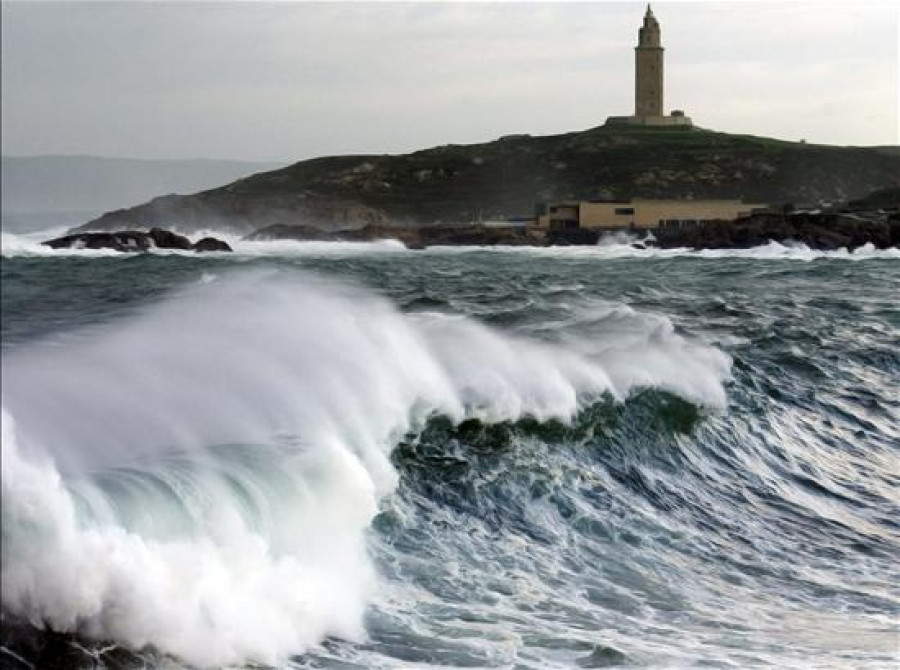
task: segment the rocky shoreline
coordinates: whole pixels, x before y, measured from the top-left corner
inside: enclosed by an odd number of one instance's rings
[[[759,214],[733,221],[712,221],[703,226],[691,229],[670,231],[662,230],[656,232],[657,245],[663,248],[686,247],[696,249],[744,249],[764,245],[770,242],[803,244],[814,250],[856,249],[869,243],[877,249],[900,248],[900,212],[881,218],[866,218],[857,214],[823,213],[798,213],[793,214]]]
[[[40,243],[54,249],[109,249],[121,252],[146,252],[152,249],[170,249],[200,252],[231,252],[232,248],[226,242],[214,237],[205,237],[193,243],[185,236],[159,228],[153,228],[148,231],[126,230],[114,232],[90,232],[76,233],[45,241]]]
[[[538,246],[543,244],[542,238],[534,232],[524,227],[487,227],[475,225],[447,225],[420,227],[408,227],[373,225],[352,229],[326,230],[300,225],[276,225],[260,229],[242,239],[249,241],[267,241],[280,240],[346,242],[366,242],[384,240],[398,240],[410,249],[421,249],[432,246]]]
[[[743,249],[761,246],[773,241],[784,244],[802,244],[814,250],[856,249],[868,244],[877,249],[900,248],[900,190],[890,189],[889,202],[877,207],[870,205],[821,211],[776,211],[761,212],[733,221],[715,220],[688,227],[623,231],[576,228],[555,230],[522,225],[486,225],[476,224],[405,226],[372,224],[360,227],[333,230],[307,225],[276,224],[264,227],[241,238],[246,241],[292,240],[297,241],[360,242],[398,240],[411,250],[437,246],[595,246],[605,234],[625,232],[645,238],[635,246],[643,247],[709,249]],[[78,232],[41,243],[52,248],[112,249],[123,252],[141,252],[157,248],[204,252],[233,250],[225,241],[208,236],[193,243],[187,237],[159,228],[152,228],[148,231],[126,230],[115,232]]]
[[[855,249],[869,243],[877,249],[900,247],[900,212],[879,218],[866,218],[858,214],[814,213],[759,214],[734,221],[712,221],[702,226],[686,229],[663,229],[652,231],[633,231],[638,234],[652,233],[652,237],[638,244],[663,248],[724,249],[742,249],[765,245],[770,242],[802,244],[816,250]],[[433,246],[555,246],[596,245],[606,231],[594,229],[541,230],[525,227],[487,227],[474,225],[410,227],[370,226],[354,229],[328,231],[308,226],[277,225],[263,228],[245,237],[248,241],[286,240],[309,241],[373,241],[391,239],[400,241],[409,248],[421,249]]]

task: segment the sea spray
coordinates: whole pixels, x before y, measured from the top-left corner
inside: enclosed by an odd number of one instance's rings
[[[480,246],[462,245],[429,247],[423,252],[432,255],[447,256],[485,252],[500,254],[518,254],[543,258],[610,260],[615,259],[659,259],[676,258],[786,260],[806,262],[822,259],[858,261],[900,259],[900,248],[878,249],[867,243],[855,249],[818,250],[801,243],[791,244],[772,241],[764,245],[745,249],[727,249],[657,248],[646,238],[638,238],[624,232],[602,237],[595,245],[535,246]],[[335,242],[285,240],[249,241],[236,234],[215,230],[203,230],[185,235],[194,242],[206,236],[214,236],[228,243],[234,250],[234,258],[241,260],[251,258],[370,257],[374,255],[422,254],[421,250],[409,250],[401,241],[388,239],[366,242]],[[26,234],[6,232],[0,233],[0,251],[3,257],[125,259],[134,254],[107,249],[52,248],[42,245],[42,241],[62,236],[68,229],[59,228]],[[146,252],[157,256],[172,256],[197,257],[196,252],[170,249],[153,249]],[[198,257],[211,261],[222,255],[214,252],[206,252]],[[169,226],[173,232],[179,232],[177,226]]]
[[[6,353],[3,362],[3,607],[39,626],[115,641],[136,649],[148,645],[202,667],[246,661],[275,663],[330,636],[357,639],[364,635],[362,617],[374,584],[364,534],[382,496],[391,494],[397,479],[388,457],[398,438],[434,414],[499,422],[526,416],[568,420],[585,404],[607,392],[622,399],[636,386],[662,386],[709,405],[722,406],[729,362],[725,354],[679,336],[664,318],[634,314],[631,326],[648,332],[607,347],[572,347],[511,336],[463,317],[423,313],[407,316],[373,293],[300,274],[261,271],[190,285],[138,316],[85,331],[64,344],[47,340]]]
[[[373,512],[371,493],[351,489],[353,468],[341,469],[338,461],[328,462],[329,478],[304,491],[304,476],[283,462],[277,464],[295,483],[295,494],[288,500],[260,494],[280,516],[272,518],[300,535],[304,542],[275,546],[267,533],[247,526],[239,500],[211,476],[194,478],[195,490],[181,492],[176,501],[196,525],[181,537],[141,534],[109,520],[76,513],[76,498],[109,496],[98,481],[62,481],[52,465],[29,462],[19,451],[14,434],[4,433],[3,512],[3,607],[38,626],[112,640],[138,650],[148,644],[197,665],[210,666],[251,659],[274,664],[290,651],[302,651],[328,635],[357,640],[362,634],[361,621],[370,575],[360,535]],[[302,503],[298,509],[289,508],[291,502]],[[128,488],[127,480],[116,488]]]

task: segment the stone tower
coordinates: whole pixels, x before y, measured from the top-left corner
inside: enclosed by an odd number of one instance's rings
[[[642,26],[639,30],[639,36],[638,45],[635,49],[635,117],[663,117],[663,56],[664,50],[661,44],[661,37],[659,24],[648,3]]]
[[[689,129],[693,126],[692,120],[680,110],[673,110],[670,115],[664,115],[663,98],[664,75],[663,68],[663,56],[664,50],[661,44],[660,26],[648,3],[642,26],[639,30],[638,44],[635,50],[635,112],[633,116],[612,116],[607,118],[605,126],[632,126],[677,127]]]

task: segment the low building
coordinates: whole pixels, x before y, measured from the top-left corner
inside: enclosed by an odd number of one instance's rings
[[[654,230],[664,228],[683,228],[697,226],[713,220],[735,220],[767,205],[763,204],[746,203],[741,200],[724,199],[693,200],[637,198],[623,202],[591,201],[553,203],[541,207],[535,227],[548,230],[558,230],[579,228],[588,229],[633,230]]]

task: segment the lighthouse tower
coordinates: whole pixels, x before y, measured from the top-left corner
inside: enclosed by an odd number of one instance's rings
[[[635,48],[635,117],[663,117],[663,87],[664,75],[663,71],[664,55],[664,50],[661,44],[661,36],[659,24],[648,4],[642,27],[639,30],[638,44]]]
[[[660,25],[648,4],[638,35],[638,44],[635,48],[635,110],[633,116],[621,117],[608,117],[606,125],[682,126],[691,127],[693,122],[681,111],[675,110],[668,116],[664,114],[663,98],[664,90],[664,50],[662,46]]]

